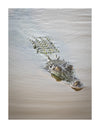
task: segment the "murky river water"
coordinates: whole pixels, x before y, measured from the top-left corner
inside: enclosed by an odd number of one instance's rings
[[[9,119],[91,119],[91,10],[89,9],[9,9]],[[47,60],[43,55],[38,54],[33,50],[32,45],[29,41],[28,38],[34,36],[49,36],[57,45],[60,51],[59,55],[67,61],[71,62],[74,66],[77,75],[80,80],[84,83],[85,87],[82,91],[76,91],[71,88],[64,82],[58,82],[54,79],[51,76],[48,72],[43,69]]]

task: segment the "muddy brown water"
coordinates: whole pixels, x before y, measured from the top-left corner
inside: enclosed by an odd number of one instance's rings
[[[9,119],[91,119],[91,107],[92,109],[91,102],[91,10],[89,9],[9,9]],[[53,40],[57,47],[60,51],[59,56],[67,61],[71,62],[75,69],[76,73],[78,77],[84,84],[85,88],[80,91],[76,91],[69,87],[67,83],[62,81],[58,82],[53,78],[51,76],[48,72],[43,69],[47,60],[45,56],[38,54],[33,50],[32,45],[27,38],[34,36],[49,36]]]

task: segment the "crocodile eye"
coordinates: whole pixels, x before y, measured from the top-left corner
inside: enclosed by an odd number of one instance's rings
[[[52,65],[48,66],[51,68],[52,68]]]

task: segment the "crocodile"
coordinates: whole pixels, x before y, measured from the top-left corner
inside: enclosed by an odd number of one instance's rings
[[[46,64],[45,69],[50,73],[52,77],[56,79],[56,81],[66,81],[68,85],[70,85],[71,88],[77,91],[78,91],[84,88],[83,83],[76,77],[74,67],[73,69],[73,65],[63,59],[64,60],[60,59],[60,55],[58,58],[57,53],[61,52],[56,48],[56,47],[52,41],[51,41],[49,37],[33,37],[32,39],[28,39],[30,40],[32,44],[34,49],[36,49],[37,53],[43,54],[46,55],[46,56],[48,60],[48,62]],[[56,56],[56,58],[55,59],[51,59],[50,56],[50,54],[55,54]]]

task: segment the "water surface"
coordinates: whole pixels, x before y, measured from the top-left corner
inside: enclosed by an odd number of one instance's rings
[[[9,119],[91,119],[91,10],[89,9],[9,9]],[[33,36],[49,36],[56,44],[60,51],[60,57],[72,63],[75,69],[77,75],[80,80],[84,83],[85,87],[82,91],[76,91],[72,89],[68,86],[66,82],[58,82],[54,79],[51,76],[48,72],[43,69],[47,60],[43,55],[38,54],[33,50],[32,45],[28,39]]]

